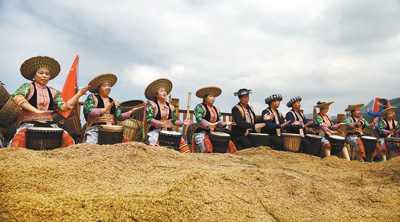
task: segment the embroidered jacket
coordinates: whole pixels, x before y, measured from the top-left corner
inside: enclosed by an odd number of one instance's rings
[[[166,103],[162,105],[157,101],[150,101],[147,106],[146,109],[146,122],[150,124],[151,126],[152,127],[148,130],[151,131],[154,129],[159,127],[159,123],[162,121],[168,120],[172,120],[172,124],[179,126],[183,125],[183,121],[179,120],[177,115],[175,111],[175,107],[167,102],[164,102]],[[163,130],[168,130],[165,128],[163,128]]]
[[[221,116],[219,108],[218,108],[214,106],[209,106],[204,103],[200,103],[195,107],[194,112],[195,117],[198,124],[197,128],[195,132],[204,131],[204,130],[209,131],[208,127],[210,123],[214,123],[220,121],[221,121]],[[223,121],[216,126],[222,128],[223,126]]]
[[[39,110],[43,110],[44,111],[57,109],[61,111],[66,111],[71,109],[74,107],[69,107],[64,101],[61,96],[60,92],[50,87],[42,86],[37,83],[26,83],[19,87],[15,92],[12,97],[13,102],[19,106],[24,102],[28,102],[34,107]],[[52,113],[39,115],[23,110],[23,113],[19,121],[19,122],[34,121],[43,121],[45,122],[49,121],[53,121]]]
[[[263,122],[259,119],[256,119],[256,117],[253,108],[249,105],[245,106],[239,102],[239,103],[232,108],[232,118],[236,125],[233,125],[231,131],[231,135],[233,138],[243,136],[247,136],[249,132],[249,130],[255,130],[255,123],[258,123]]]
[[[315,123],[322,124],[320,123],[324,123],[328,126],[320,127],[319,128],[324,132],[326,132],[328,130],[339,130],[338,125],[334,125],[332,124],[330,116],[326,115],[322,116],[319,112],[318,114],[314,116],[313,121]]]
[[[96,123],[106,123],[115,124],[115,122],[114,118],[115,118],[120,121],[130,118],[130,114],[129,111],[124,113],[122,113],[120,106],[117,100],[115,103],[106,113],[100,114],[101,109],[106,107],[106,106],[114,101],[113,99],[109,97],[106,99],[102,98],[100,95],[96,94],[89,94],[84,104],[84,111],[86,118],[87,116],[88,126],[89,126]]]
[[[290,122],[286,127],[285,126],[287,133],[301,134],[303,136],[304,136],[304,132],[302,132],[304,127],[304,125],[308,123],[308,121],[302,113],[293,109],[287,113],[286,116],[287,121],[291,121]],[[314,128],[319,127],[320,124],[318,123],[311,123],[308,127]],[[300,121],[302,123],[299,125],[291,125],[296,121]]]
[[[262,128],[261,131],[262,133],[266,133],[273,136],[281,136],[281,133],[283,133],[283,129],[280,125],[284,123],[284,119],[281,113],[277,109],[276,112],[271,109],[271,107],[268,107],[268,108],[262,111],[261,118],[263,118],[265,114],[272,113],[274,114],[274,117],[272,119],[265,121],[266,126]]]
[[[396,120],[392,119],[392,121],[389,121],[385,118],[381,118],[383,119],[379,122],[379,126],[378,131],[380,132],[379,137],[387,137],[390,132],[390,130],[395,129],[395,134],[399,135],[400,128],[398,123]]]
[[[356,118],[352,116],[349,116],[345,118],[344,123],[346,123],[346,127],[348,135],[350,133],[358,133],[356,134],[362,133],[362,129],[366,128],[365,127],[373,129],[372,128],[374,127],[373,124],[369,124],[364,118],[361,119],[359,124],[355,125],[356,122],[358,118]]]

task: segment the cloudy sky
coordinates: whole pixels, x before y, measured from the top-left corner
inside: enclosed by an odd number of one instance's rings
[[[122,0],[118,1],[96,0],[64,0],[54,1],[48,0],[14,1],[0,0],[0,79],[11,94],[26,81],[19,72],[22,62],[31,57],[41,55],[53,56],[60,62],[62,69],[60,75],[48,84],[61,91],[75,56],[80,55],[78,85],[86,85],[95,76],[104,73],[116,73],[118,80],[110,96],[120,101],[135,99],[145,100],[144,89],[152,80],[162,77],[171,79],[174,85],[172,97],[179,98],[181,108],[186,109],[188,92],[194,93],[201,87],[212,85],[221,87],[223,92],[214,105],[220,107],[223,112],[228,112],[239,99],[232,94],[240,88],[253,89],[250,103],[259,115],[265,107],[264,99],[273,94],[282,94],[283,100],[280,109],[283,113],[287,113],[286,101],[295,96],[303,96],[302,107],[307,114],[318,101],[336,101],[331,107],[330,115],[343,113],[348,104],[367,103],[375,97],[399,98],[398,90],[400,77],[400,1],[390,0],[301,0],[262,1],[202,0]],[[202,100],[192,96],[192,108]],[[79,100],[85,101],[85,96]]]

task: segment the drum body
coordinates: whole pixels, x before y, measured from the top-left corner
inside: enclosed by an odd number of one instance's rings
[[[301,144],[301,135],[299,134],[286,133],[282,133],[282,137],[285,149],[288,151],[294,152],[298,152],[299,149]]]
[[[335,155],[342,151],[343,148],[345,143],[345,138],[341,136],[335,135],[331,135],[329,136],[328,137],[328,141],[330,142],[331,146],[331,155]]]
[[[71,114],[67,117],[69,118],[64,118],[62,115],[57,112],[56,112],[52,115],[53,119],[59,127],[63,129],[68,132],[71,136],[80,136],[81,134],[81,123],[79,117],[79,116],[76,110],[72,110]]]
[[[130,101],[125,101],[121,103],[120,104],[121,110],[123,113],[129,111],[134,108],[137,107],[138,107],[143,104],[144,104],[144,101],[140,100],[128,100]],[[131,114],[132,118],[133,119],[140,120],[138,121],[143,121],[144,107],[136,111]]]
[[[261,133],[249,133],[248,137],[253,146],[253,147],[264,146],[271,146],[270,142],[269,141],[269,134]]]
[[[142,122],[138,120],[134,119],[127,119],[123,121],[118,121],[118,125],[122,126],[124,127],[123,132],[131,141],[141,141],[142,133]]]
[[[177,151],[181,151],[179,149],[181,141],[181,133],[173,131],[160,131],[159,138],[159,145],[162,146],[170,147],[175,150]]]
[[[310,155],[319,156],[321,155],[321,151],[322,143],[321,141],[322,137],[317,135],[310,134],[306,134],[306,138],[310,143]]]
[[[62,139],[63,131],[61,128],[43,127],[31,127],[27,129],[26,134],[26,147],[30,149],[37,150],[49,150],[61,147],[62,143]]]
[[[211,132],[209,136],[211,142],[213,147],[213,153],[226,153],[227,149],[228,150],[230,139],[231,138],[229,134],[221,132]]]
[[[372,160],[372,155],[376,149],[377,139],[376,137],[368,136],[361,136],[362,143],[363,143],[366,156],[366,160],[367,162],[371,162]]]
[[[100,145],[107,144],[111,144],[122,143],[123,139],[123,131],[124,127],[123,126],[113,125],[100,125],[99,128],[99,133],[98,142]]]
[[[12,101],[11,96],[3,107],[1,107],[0,114],[0,126],[7,127],[17,122],[22,113],[23,112],[21,108]]]

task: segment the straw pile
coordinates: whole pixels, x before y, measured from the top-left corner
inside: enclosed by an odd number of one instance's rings
[[[344,221],[400,221],[400,158],[394,158],[387,162],[377,163],[362,163],[355,161],[350,162],[334,157],[322,159],[307,155],[275,151],[265,147],[252,148],[232,154],[193,154],[185,155],[169,149],[151,147],[141,143],[132,142],[128,144],[106,145],[93,145],[81,144],[65,148],[42,152],[19,148],[0,148],[0,220],[11,221],[280,221]]]

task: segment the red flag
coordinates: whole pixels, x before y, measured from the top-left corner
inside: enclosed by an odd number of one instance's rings
[[[380,108],[377,103],[379,103],[377,102],[381,99],[379,98],[375,98],[373,110],[374,113],[378,112],[380,109]],[[391,107],[391,106],[388,100],[387,99],[388,104],[387,105],[388,108]]]
[[[77,55],[73,63],[66,80],[62,91],[61,96],[65,102],[66,102],[74,96],[76,91],[77,85],[77,72],[79,56]],[[73,110],[68,110],[70,111],[63,112],[59,111],[59,112],[64,118],[68,118],[68,117],[72,111]]]

